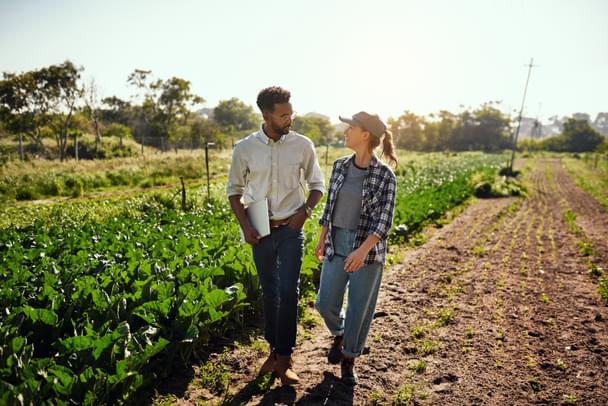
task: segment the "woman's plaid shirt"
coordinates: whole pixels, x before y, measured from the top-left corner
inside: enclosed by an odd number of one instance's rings
[[[370,163],[368,172],[363,182],[361,205],[361,212],[353,250],[359,247],[369,235],[374,234],[381,239],[370,251],[365,260],[365,264],[368,265],[376,262],[385,263],[387,250],[387,238],[392,226],[396,187],[396,179],[392,170],[374,155]],[[355,154],[337,159],[334,163],[328,189],[327,200],[322,217],[319,222],[323,226],[328,226],[328,231],[325,243],[325,256],[329,259],[333,258],[334,252],[332,237],[332,216],[338,194],[345,180],[348,168],[354,158]]]

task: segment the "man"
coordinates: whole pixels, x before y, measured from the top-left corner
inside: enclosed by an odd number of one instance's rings
[[[265,327],[265,337],[270,346],[270,355],[260,369],[260,374],[275,372],[284,384],[295,384],[300,380],[293,369],[292,354],[296,339],[300,271],[304,244],[303,225],[320,199],[324,191],[324,178],[319,166],[313,143],[306,137],[290,130],[293,114],[290,98],[290,92],[279,87],[269,87],[258,93],[257,104],[262,113],[264,121],[260,130],[239,141],[234,147],[227,188],[227,192],[231,206],[242,228],[245,239],[252,247],[254,261],[262,289]],[[271,234],[262,238],[249,222],[244,206],[268,198]],[[306,201],[301,181],[302,173],[308,183],[309,195]]]

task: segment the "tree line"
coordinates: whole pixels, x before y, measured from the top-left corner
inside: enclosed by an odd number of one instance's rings
[[[82,78],[83,68],[69,61],[21,73],[4,72],[0,85],[0,140],[7,139],[17,143],[17,154],[21,160],[31,155],[63,160],[69,157],[82,158],[104,158],[138,153],[126,147],[123,140],[132,139],[140,146],[142,155],[144,146],[154,147],[163,151],[188,148],[197,149],[210,142],[217,148],[231,147],[238,139],[259,128],[262,118],[253,108],[237,98],[222,100],[212,109],[200,109],[206,100],[201,96],[193,93],[190,81],[177,77],[157,78],[148,70],[136,69],[125,79],[132,92],[128,101],[112,95],[101,99],[94,79],[85,84]],[[457,114],[444,110],[425,116],[417,115],[409,111],[388,120],[397,147],[417,151],[454,151],[479,150],[491,152],[512,148],[514,124],[509,116],[500,111],[498,102],[488,102],[475,109],[466,109]],[[603,137],[582,120],[572,118],[567,121],[562,135],[534,143],[523,143],[527,148],[580,151],[594,149],[603,141]],[[308,136],[317,145],[333,145],[342,143],[342,132],[332,125],[328,118],[320,115],[296,116],[292,129]],[[110,138],[118,141],[110,148],[101,140]],[[55,141],[51,151],[45,143],[48,138]],[[93,134],[92,142],[83,134]]]

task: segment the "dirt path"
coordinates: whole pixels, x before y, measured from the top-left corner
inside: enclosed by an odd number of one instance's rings
[[[527,199],[477,200],[451,223],[440,230],[423,246],[408,253],[402,264],[386,270],[376,315],[368,341],[369,351],[356,361],[361,383],[353,389],[339,382],[339,366],[328,365],[324,356],[331,339],[323,326],[312,328],[311,336],[296,349],[295,364],[302,383],[294,388],[280,387],[277,382],[267,391],[258,391],[255,375],[263,356],[250,349],[238,349],[223,357],[230,370],[230,397],[215,396],[196,383],[200,372],[196,367],[191,383],[177,404],[207,403],[336,405],[341,404],[430,404],[434,405],[517,404],[567,404],[608,405],[608,309],[597,293],[597,284],[588,272],[590,260],[608,271],[608,215],[594,199],[576,187],[558,161],[539,161],[526,177],[530,190]],[[576,214],[577,232],[564,218],[568,209]],[[581,254],[581,242],[592,245],[593,253]]]

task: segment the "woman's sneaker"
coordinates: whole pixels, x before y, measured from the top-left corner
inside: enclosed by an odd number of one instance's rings
[[[332,344],[329,350],[327,357],[329,364],[339,364],[343,357],[342,352],[342,348],[343,336],[335,336]]]

